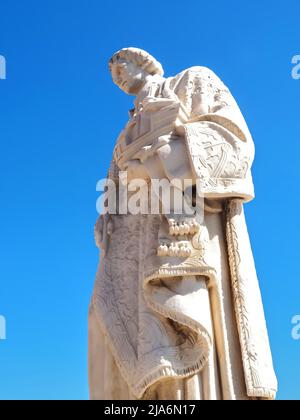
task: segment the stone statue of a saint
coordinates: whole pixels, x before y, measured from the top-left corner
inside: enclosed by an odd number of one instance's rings
[[[162,66],[147,52],[134,48],[127,48],[115,53],[110,62],[110,70],[114,81],[124,92],[135,96],[134,108],[130,113],[130,120],[118,139],[108,177],[120,190],[122,181],[120,174],[126,173],[127,183],[142,179],[147,187],[154,180],[192,180],[188,187],[175,184],[184,202],[190,204],[191,212],[178,211],[178,200],[170,199],[170,209],[166,211],[166,201],[161,198],[158,212],[132,214],[118,211],[102,215],[96,225],[96,241],[102,252],[89,316],[89,364],[91,399],[215,400],[275,399],[277,387],[259,286],[243,211],[243,204],[254,198],[251,170],[254,154],[254,145],[245,121],[230,91],[212,71],[204,67],[192,67],[174,77],[164,78]]]

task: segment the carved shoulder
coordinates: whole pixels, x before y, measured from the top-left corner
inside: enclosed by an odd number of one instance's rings
[[[194,66],[183,71],[173,78],[169,78],[169,88],[175,93],[187,110],[191,116],[206,113],[215,106],[215,102],[219,100],[220,94],[228,96],[229,91],[219,78],[213,71],[206,67],[198,66]]]
[[[193,66],[181,72],[176,76],[174,78],[175,83],[180,83],[186,81],[193,81],[193,80],[204,83],[213,83],[215,86],[216,84],[220,86],[225,87],[221,80],[220,79],[213,70],[209,69],[208,67],[200,66]]]

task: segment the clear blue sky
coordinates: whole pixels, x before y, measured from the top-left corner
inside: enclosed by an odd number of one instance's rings
[[[300,398],[300,342],[291,339],[291,318],[300,312],[299,182],[300,130],[299,114],[300,102],[300,82],[291,78],[291,57],[300,53],[299,25],[300,1],[238,1],[168,0],[147,2],[55,0],[2,0],[0,10],[0,53],[7,59],[7,81],[0,80],[0,209],[0,314],[7,318],[7,341],[0,341],[0,399],[88,399],[87,374],[87,311],[98,261],[98,253],[93,240],[93,226],[96,219],[96,181],[105,176],[116,137],[127,119],[127,112],[132,100],[111,83],[107,62],[114,51],[126,46],[136,46],[148,50],[162,62],[168,76],[194,65],[205,65],[217,72],[233,92],[246,118],[256,143],[257,155],[253,171],[257,197],[246,209],[248,222],[262,290],[275,364],[280,386],[279,399]]]

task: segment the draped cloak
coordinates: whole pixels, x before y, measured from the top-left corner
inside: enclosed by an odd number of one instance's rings
[[[207,205],[200,237],[201,250],[183,261],[175,257],[161,257],[157,255],[161,217],[153,215],[112,215],[114,229],[110,237],[108,250],[102,254],[90,310],[90,374],[91,398],[106,399],[105,395],[114,395],[114,399],[139,398],[176,399],[157,391],[160,385],[167,387],[172,379],[178,389],[197,378],[198,392],[180,394],[182,399],[235,399],[258,398],[275,399],[278,383],[274,371],[261,296],[242,205],[254,198],[251,168],[254,157],[253,140],[237,104],[228,89],[212,71],[203,67],[194,67],[168,79],[151,93],[155,97],[179,100],[188,118],[183,125],[186,149],[194,175],[200,181],[201,191],[208,203],[221,202],[221,210]],[[119,170],[117,162],[113,160],[108,177],[117,180]],[[116,388],[117,394],[103,392],[108,386]],[[108,353],[112,363],[107,362]],[[155,386],[157,393],[151,393]]]

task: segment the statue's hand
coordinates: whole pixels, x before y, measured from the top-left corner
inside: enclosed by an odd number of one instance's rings
[[[177,136],[182,137],[184,138],[185,136],[185,131],[184,124],[179,121],[178,119],[177,121],[175,131],[175,135],[179,135]]]

